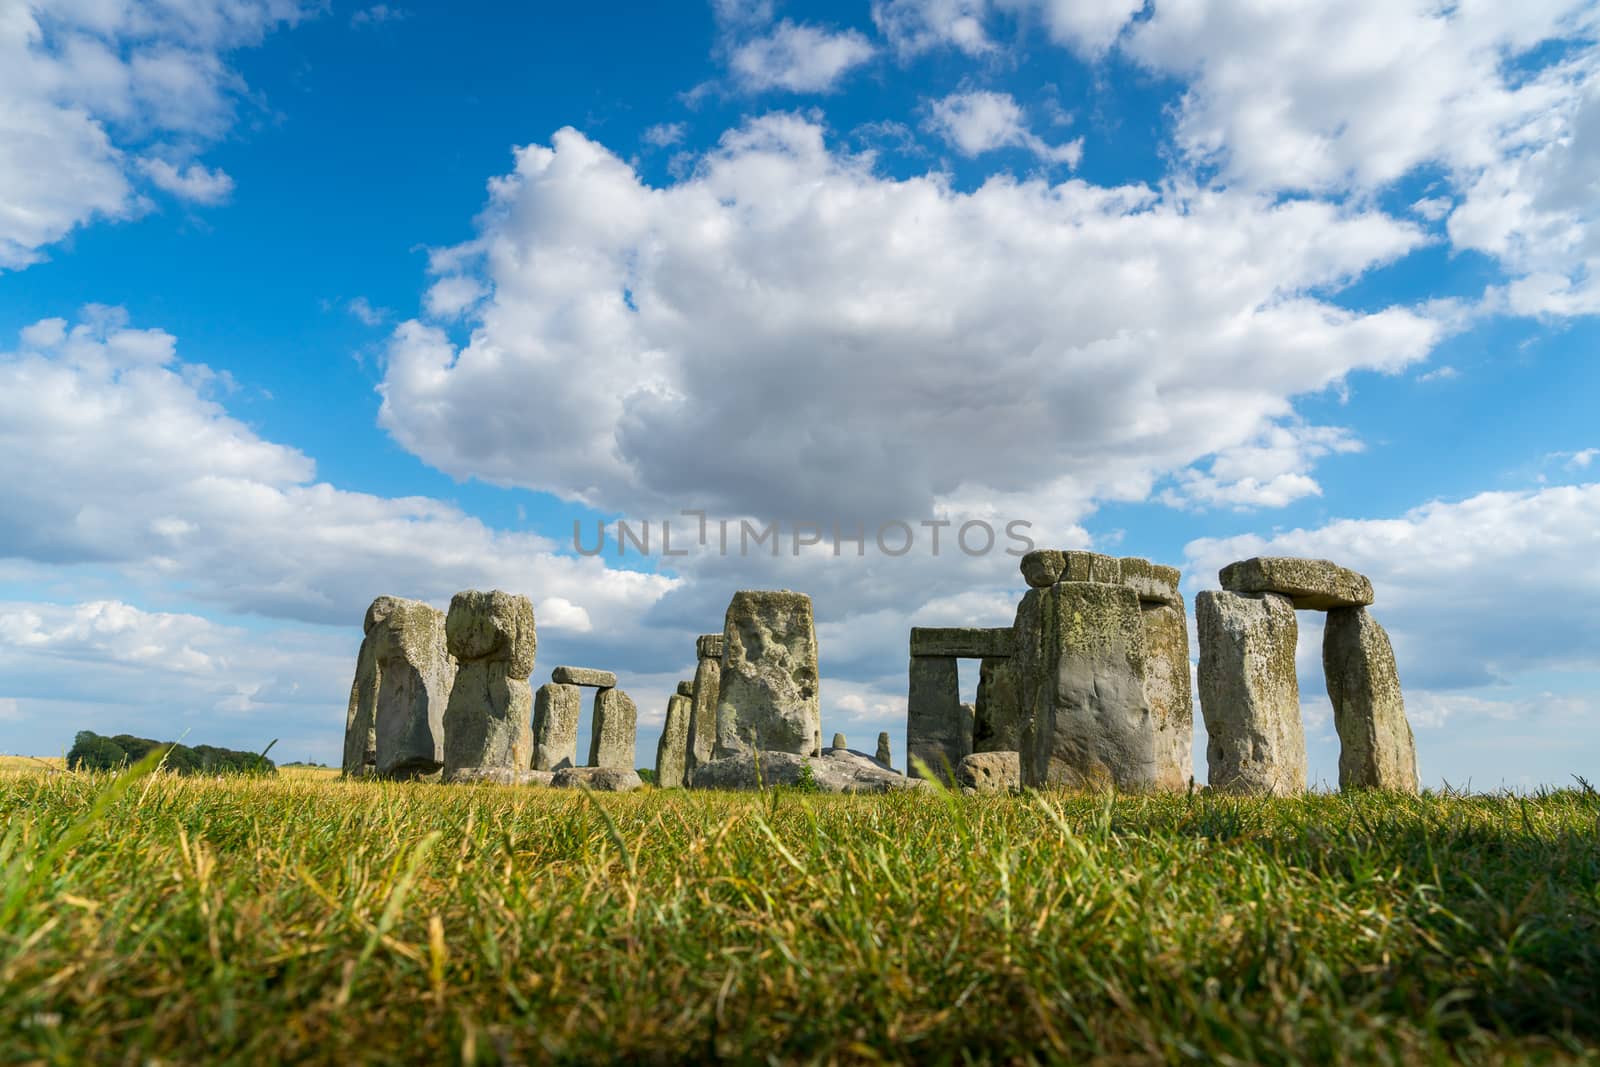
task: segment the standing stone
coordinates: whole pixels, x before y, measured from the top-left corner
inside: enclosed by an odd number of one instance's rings
[[[444,780],[492,771],[522,771],[530,769],[532,754],[532,695],[527,681],[535,663],[536,635],[533,607],[527,598],[498,591],[464,591],[453,596],[446,620],[447,645],[459,664],[444,715]]]
[[[376,773],[376,713],[379,676],[376,664],[376,642],[372,637],[373,628],[391,611],[397,598],[384,596],[374,600],[367,610],[364,620],[364,638],[360,647],[347,710],[342,767],[343,776],[351,778],[369,776]]]
[[[696,644],[698,662],[694,679],[694,692],[689,729],[690,744],[686,764],[690,770],[712,758],[716,743],[716,720],[718,696],[720,687],[720,663],[723,647],[723,634],[709,634],[698,637]]]
[[[848,749],[846,737],[843,733],[836,732],[833,736],[832,742],[830,748],[837,750],[844,750]]]
[[[1156,786],[1163,790],[1184,791],[1193,777],[1193,700],[1186,616],[1180,599],[1178,605],[1141,601],[1140,609],[1146,649],[1145,690],[1154,722],[1156,737]]]
[[[374,662],[378,677],[375,713],[375,773],[381,777],[403,781],[437,775],[443,766],[443,717],[457,667],[447,648],[444,613],[421,601],[387,598],[391,601],[389,609],[368,634],[367,640],[373,642]]]
[[[689,736],[689,720],[693,705],[692,698],[675,692],[668,700],[666,716],[656,755],[656,783],[659,788],[683,788],[686,784],[686,758]]]
[[[926,765],[928,773],[947,782],[960,761],[972,751],[973,724],[970,706],[960,702],[958,662],[954,657],[914,656],[910,658],[906,741],[907,775],[923,778],[924,772],[918,765],[919,760]]]
[[[635,766],[636,729],[637,711],[635,703],[625,692],[615,688],[597,689],[594,700],[591,744],[588,765],[594,767],[634,770]]]
[[[576,765],[577,736],[582,710],[582,691],[578,685],[551,682],[541,686],[535,694],[533,725],[533,770],[555,771]]]
[[[1340,789],[1371,788],[1417,793],[1419,785],[1413,734],[1406,717],[1396,663],[1388,635],[1363,607],[1345,607],[1329,610],[1324,634],[1323,661],[1328,693],[1333,706],[1336,729],[1340,738],[1339,779]]]
[[[972,752],[977,753],[999,751],[1019,752],[1022,734],[1026,724],[1013,659],[1009,658],[986,658],[981,661],[975,707]]]
[[[715,754],[720,757],[751,750],[788,752],[804,756],[821,753],[818,659],[811,598],[789,590],[736,592],[727,611],[720,671]]]
[[[889,732],[879,732],[875,757],[876,761],[887,767],[892,767],[890,737]]]
[[[1300,711],[1295,659],[1298,630],[1292,601],[1275,593],[1252,596],[1223,591],[1204,591],[1195,598],[1200,655],[1198,679],[1201,708],[1208,735],[1207,753],[1210,787],[1227,792],[1287,795],[1302,792],[1306,786],[1306,749]]]
[[[1155,784],[1155,726],[1144,690],[1145,652],[1138,597],[1126,587],[1098,582],[1065,580],[1047,589],[1031,589],[1019,607],[1017,625],[1018,674],[1024,707],[1029,716],[1019,752],[1022,782],[1030,787],[1055,786],[1141,790]]]

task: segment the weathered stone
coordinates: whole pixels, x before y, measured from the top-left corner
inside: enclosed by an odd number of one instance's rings
[[[727,756],[755,748],[808,755],[821,751],[818,659],[811,600],[807,595],[790,591],[745,591],[734,594],[727,611],[717,704],[716,756]]]
[[[748,790],[778,786],[796,786],[802,781],[802,766],[810,769],[810,781],[819,791],[827,793],[882,793],[920,786],[921,782],[904,776],[863,755],[845,750],[829,750],[818,758],[783,752],[746,752],[708,762],[698,767],[691,773],[690,786],[698,789]]]
[[[1187,789],[1193,776],[1193,700],[1186,615],[1181,600],[1177,606],[1142,599],[1140,606],[1146,653],[1145,674],[1145,693],[1151,710],[1156,736],[1156,787],[1164,790],[1181,791]]]
[[[886,767],[892,766],[892,757],[890,737],[889,732],[879,732],[875,756],[875,760]]]
[[[846,738],[843,733],[836,732],[833,736],[832,742],[830,748],[838,750],[847,750],[848,746]]]
[[[1158,603],[1182,608],[1183,602],[1179,589],[1181,574],[1178,568],[1153,563],[1149,560],[1137,557],[1125,557],[1118,560],[1122,583],[1135,591],[1142,603]]]
[[[694,693],[694,684],[692,680],[680,680],[677,685],[676,694],[692,698]]]
[[[386,604],[394,598],[380,597],[368,611],[366,626],[368,634],[360,646],[347,709],[342,766],[343,776],[350,778],[366,777],[376,774],[376,711],[379,676],[376,664],[376,643],[369,637],[372,626],[372,612],[382,601]]]
[[[1374,603],[1374,594],[1370,580],[1363,575],[1325,560],[1287,557],[1256,557],[1230,564],[1222,569],[1219,576],[1224,590],[1244,594],[1273,593],[1288,597],[1296,609],[1325,611],[1337,607],[1365,606]]]
[[[686,783],[686,762],[689,733],[689,720],[693,706],[692,698],[680,692],[669,697],[665,720],[656,753],[656,785],[661,788],[682,788]]]
[[[616,687],[617,677],[614,672],[596,669],[567,666],[557,666],[552,673],[552,681],[559,684],[566,684],[597,688],[607,688]]]
[[[1063,581],[1047,589],[1032,589],[1024,597],[1017,616],[1018,679],[1027,720],[1020,752],[1022,782],[1026,785],[1142,790],[1155,784],[1155,728],[1144,689],[1145,652],[1138,598],[1130,588],[1094,582]]]
[[[690,769],[712,758],[716,743],[717,707],[720,684],[720,657],[723,637],[719,634],[715,636],[716,657],[701,656],[697,665],[694,681],[694,691],[689,728],[689,748],[685,765]],[[698,649],[705,652],[710,646],[703,635],[697,642]]]
[[[956,768],[956,782],[964,792],[987,794],[1007,792],[1021,788],[1020,755],[1015,751],[989,751],[967,755]]]
[[[1034,588],[1047,588],[1060,580],[1066,563],[1064,551],[1052,549],[1037,549],[1024,554],[1020,562],[1020,568],[1027,584]]]
[[[696,641],[696,648],[697,658],[701,660],[710,659],[720,661],[723,652],[724,642],[724,635],[720,633],[700,635]]]
[[[1009,657],[1013,650],[1013,635],[1010,628],[985,628],[965,627],[947,628],[913,627],[910,632],[911,656],[974,658]]]
[[[1087,551],[1073,550],[1064,552],[1064,566],[1058,581],[1085,582],[1120,584],[1122,580],[1120,563],[1115,557]]]
[[[1417,793],[1419,786],[1414,737],[1407,720],[1395,658],[1388,635],[1363,606],[1329,610],[1324,632],[1323,661],[1328,693],[1333,706],[1335,726],[1340,739],[1339,778],[1340,789],[1371,788]]]
[[[529,770],[532,758],[532,695],[527,681],[535,661],[536,636],[533,608],[527,598],[496,591],[489,593],[471,591],[455,594],[445,624],[448,647],[459,663],[443,718],[444,736],[443,773],[446,781],[456,780],[468,772]]]
[[[1198,678],[1201,707],[1208,735],[1207,753],[1209,785],[1225,792],[1284,795],[1302,792],[1306,785],[1306,749],[1300,710],[1295,661],[1298,628],[1291,600],[1276,594],[1251,596],[1225,591],[1204,591],[1196,597],[1196,617],[1200,650]]]
[[[526,680],[532,673],[537,644],[534,614],[531,602],[525,597],[494,590],[489,592],[467,591],[456,594],[452,599],[446,623],[449,652],[461,661],[505,662],[507,676]]]
[[[553,771],[576,765],[577,735],[582,713],[582,690],[576,685],[551,682],[542,686],[535,692],[533,726],[533,768],[542,771]]]
[[[996,751],[1018,751],[1026,723],[1013,658],[989,658],[981,661],[974,713],[972,752],[977,753]]]
[[[392,598],[391,607],[368,633],[364,643],[373,642],[374,666],[378,675],[375,713],[375,773],[381,777],[404,780],[424,778],[439,774],[443,763],[443,719],[457,665],[447,649],[444,613],[421,601]]]
[[[552,784],[555,772],[512,768],[467,768],[456,771],[445,780],[454,785],[471,785],[475,784],[547,787]]]
[[[634,768],[591,767],[573,767],[554,772],[550,785],[555,788],[585,788],[594,792],[629,792],[642,788],[643,782]]]
[[[925,765],[928,773],[948,782],[955,767],[972,749],[973,725],[969,707],[960,701],[957,660],[951,657],[912,656],[909,662],[906,750],[907,773],[916,777],[925,776],[919,762]]]
[[[637,726],[637,709],[634,701],[622,690],[614,688],[596,689],[593,705],[592,734],[588,763],[590,767],[634,770]]]

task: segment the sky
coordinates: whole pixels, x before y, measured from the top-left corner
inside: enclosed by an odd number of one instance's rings
[[[1024,587],[1007,524],[1037,547],[1088,548],[1181,566],[1190,602],[1230,560],[1266,554],[1324,557],[1368,574],[1394,645],[1426,785],[1521,790],[1600,775],[1600,4],[1570,0],[1300,0],[872,0],[641,5],[344,4],[273,0],[0,0],[0,752],[58,755],[82,729],[259,749],[276,737],[275,757],[336,762],[365,606],[385,593],[446,604],[460,588],[501,588],[529,596],[539,621],[535,685],[562,663],[613,669],[640,706],[639,765],[651,766],[668,697],[737,588],[795,588],[814,597],[824,730],[870,752],[883,729],[902,759],[910,626],[1008,626]],[[1300,612],[1299,676],[1313,782],[1336,784],[1338,747],[1320,668],[1320,617]],[[739,551],[742,523],[780,536]],[[649,553],[616,531],[652,529]]]

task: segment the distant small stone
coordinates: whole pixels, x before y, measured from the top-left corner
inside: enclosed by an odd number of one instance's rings
[[[840,732],[836,732],[833,736],[831,748],[845,751],[848,747],[846,736]]]
[[[890,736],[888,732],[879,732],[875,759],[886,767],[892,766]]]

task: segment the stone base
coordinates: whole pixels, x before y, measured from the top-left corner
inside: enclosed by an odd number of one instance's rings
[[[864,754],[842,749],[828,749],[819,757],[800,756],[792,753],[767,751],[756,754],[740,754],[702,764],[691,773],[690,787],[696,789],[746,790],[778,786],[799,785],[802,766],[810,766],[812,780],[822,793],[883,793],[922,786],[920,780],[907,778]]]

